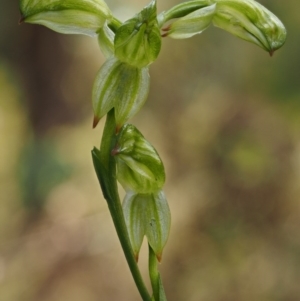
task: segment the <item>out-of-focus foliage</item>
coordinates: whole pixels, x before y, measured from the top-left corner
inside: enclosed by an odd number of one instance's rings
[[[169,243],[164,252],[161,267],[169,300],[200,301],[298,301],[300,297],[300,184],[300,92],[299,81],[300,59],[300,26],[297,0],[285,1],[260,1],[282,20],[288,31],[287,43],[271,58],[260,49],[211,27],[200,35],[184,41],[164,39],[160,56],[150,69],[151,74],[150,97],[145,106],[132,121],[159,152],[166,169],[166,193],[172,214],[172,225]],[[27,25],[18,26],[18,4],[8,0],[2,0],[0,7],[0,229],[0,300],[45,301],[140,300],[134,287],[92,167],[90,150],[99,144],[103,120],[95,131],[91,129],[92,117],[91,91],[94,77],[104,60],[98,48],[97,41],[86,37],[58,35],[46,29]],[[131,17],[146,5],[147,1],[124,1],[110,0],[108,5],[122,20]],[[158,1],[158,11],[166,10],[180,1]],[[31,155],[35,145],[43,146],[43,159]],[[142,267],[146,263],[143,254],[147,251],[142,248],[139,261]]]

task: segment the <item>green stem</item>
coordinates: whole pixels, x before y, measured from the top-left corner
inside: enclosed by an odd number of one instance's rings
[[[111,151],[115,143],[116,137],[115,130],[116,132],[116,127],[114,114],[114,110],[111,110],[107,115],[107,117],[102,139],[101,144],[101,151],[94,149],[92,152],[94,166],[105,198],[107,202],[113,221],[117,233],[130,270],[143,301],[151,301],[151,297],[148,292],[142,278],[137,264],[134,255],[128,234],[125,222],[121,203],[119,197],[116,178],[116,165],[114,157],[111,155]]]
[[[122,22],[113,16],[112,16],[108,23],[108,27],[115,33],[122,24]]]
[[[157,301],[159,301],[159,272],[157,266],[157,259],[155,254],[153,250],[150,245],[148,245],[149,249],[149,272],[154,299]]]
[[[158,263],[156,255],[150,245],[148,245],[149,247],[149,273],[153,292],[153,296],[155,301],[167,301],[165,293],[160,274],[158,268]]]

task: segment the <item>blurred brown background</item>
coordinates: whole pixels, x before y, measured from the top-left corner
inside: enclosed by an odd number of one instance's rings
[[[161,269],[169,301],[300,301],[300,295],[300,80],[300,25],[297,1],[264,0],[260,1],[281,18],[288,31],[287,44],[271,58],[262,50],[213,27],[196,37],[186,40],[164,39],[160,57],[151,68],[151,91],[147,104],[132,121],[156,147],[164,160],[167,172],[166,192],[172,212],[172,230],[164,255]],[[96,73],[104,61],[96,40],[87,37],[59,35],[43,27],[23,24],[18,26],[19,13],[17,1],[1,0],[0,7],[0,290],[0,301],[132,301],[140,299],[129,272],[92,167],[90,151],[94,145],[98,146],[102,132],[103,120],[96,130],[92,130],[91,88]],[[148,2],[133,0],[108,0],[108,4],[118,17],[124,20],[140,10]],[[174,0],[157,1],[159,12],[180,2]],[[147,249],[143,248],[140,264],[146,278]]]

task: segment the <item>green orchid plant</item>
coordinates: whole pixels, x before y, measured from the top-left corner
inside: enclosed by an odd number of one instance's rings
[[[171,216],[166,197],[163,191],[165,173],[162,161],[155,149],[135,126],[127,123],[144,105],[148,95],[150,84],[149,67],[157,58],[160,52],[163,37],[183,39],[199,34],[212,24],[242,39],[255,44],[271,54],[285,43],[286,35],[285,27],[277,17],[263,6],[254,0],[194,0],[181,3],[157,15],[156,0],[152,1],[132,18],[124,22],[117,19],[103,0],[20,0],[21,22],[43,25],[57,32],[65,34],[82,34],[98,38],[100,48],[107,60],[100,69],[95,80],[92,93],[92,102],[94,113],[93,128],[106,115],[106,122],[99,150],[95,148],[91,151],[94,167],[104,196],[106,200],[122,247],[131,272],[143,301],[167,301],[157,263],[162,260],[162,253],[170,232]],[[146,237],[149,247],[149,272],[152,288],[152,294],[148,291],[141,276],[137,262],[144,237]],[[127,192],[121,204],[117,185],[117,180]]]

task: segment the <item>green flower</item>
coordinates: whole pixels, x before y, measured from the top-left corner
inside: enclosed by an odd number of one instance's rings
[[[65,34],[83,34],[91,36],[96,36],[98,30],[102,27],[106,20],[110,18],[111,14],[109,8],[103,0],[20,0],[20,8],[22,16],[21,21],[24,21],[28,23],[43,25],[57,32]]]
[[[116,145],[112,152],[116,159],[117,167],[117,178],[118,180],[126,191],[133,191],[137,193],[152,193],[158,191],[163,187],[165,180],[165,173],[163,164],[157,152],[154,148],[144,137],[136,127],[130,124],[125,124],[121,129],[117,139]]]
[[[182,3],[165,12],[161,13],[158,17],[160,27],[168,21],[175,19],[175,21],[162,30],[167,31],[162,35],[179,39],[184,38],[188,38],[203,31],[209,26],[211,22],[217,27],[223,29],[240,38],[255,44],[269,52],[272,55],[274,51],[281,47],[284,43],[286,38],[286,29],[280,20],[271,12],[259,3],[253,0],[195,0]]]
[[[121,61],[136,67],[142,68],[152,63],[157,57],[160,51],[161,45],[161,38],[156,16],[156,1],[154,0],[133,18],[128,20],[120,26],[116,33],[114,42],[115,48],[115,56]]]
[[[115,108],[115,117],[118,128],[120,128],[128,119],[132,117],[138,112],[145,102],[148,94],[150,82],[148,67],[145,67],[140,69],[122,62],[113,57],[104,63],[95,79],[92,97],[95,117],[94,122],[94,128],[101,118],[105,115],[113,108]]]
[[[281,47],[284,43],[286,39],[286,29],[280,20],[271,12],[254,0],[217,0],[217,9],[213,21],[214,25],[227,31],[238,37],[255,44],[269,52],[272,55],[274,51]]]

